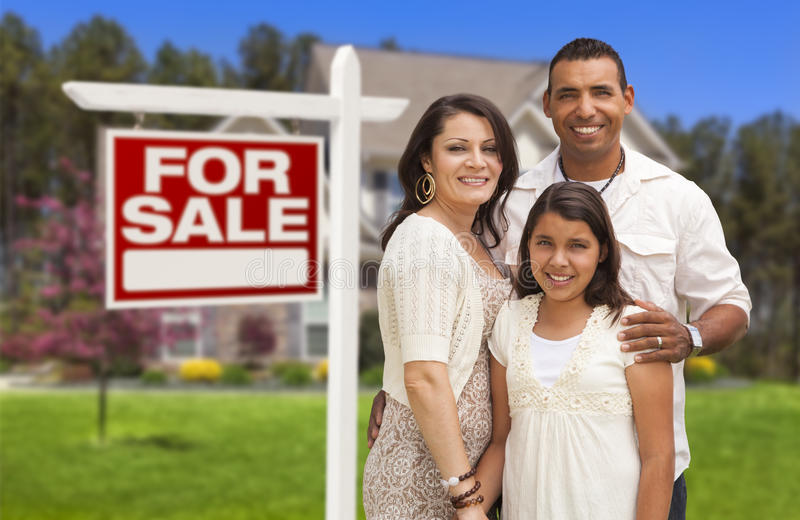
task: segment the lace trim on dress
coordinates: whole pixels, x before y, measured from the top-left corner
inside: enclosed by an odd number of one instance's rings
[[[536,294],[520,300],[520,315],[518,321],[518,328],[514,341],[512,359],[514,369],[510,375],[509,385],[509,405],[513,416],[513,410],[521,408],[531,408],[541,411],[550,411],[577,414],[600,415],[632,415],[632,402],[629,392],[620,393],[608,392],[579,392],[578,387],[581,373],[591,359],[597,342],[605,324],[608,307],[604,305],[595,307],[589,317],[578,345],[556,381],[552,387],[545,387],[536,379],[530,354],[528,340],[538,317],[538,310],[543,294]]]

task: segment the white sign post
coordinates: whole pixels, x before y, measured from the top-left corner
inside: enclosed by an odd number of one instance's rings
[[[62,89],[81,108],[85,110],[230,116],[246,116],[327,120],[331,122],[330,153],[329,337],[328,344],[329,366],[327,421],[326,520],[349,520],[355,518],[357,437],[356,430],[357,386],[359,254],[359,206],[351,201],[360,191],[360,125],[361,121],[386,122],[396,119],[408,105],[408,99],[394,98],[362,97],[360,66],[354,48],[348,45],[337,49],[331,68],[330,95],[204,88],[82,82],[65,82]]]

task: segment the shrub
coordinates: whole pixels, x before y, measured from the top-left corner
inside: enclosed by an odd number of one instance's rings
[[[232,364],[230,365],[225,365],[222,369],[220,380],[222,383],[232,385],[248,385],[252,383],[253,378],[247,369],[240,365]]]
[[[381,365],[376,365],[364,371],[360,375],[360,383],[365,386],[369,386],[378,387],[382,386],[383,380],[383,371],[384,367],[381,363]]]
[[[329,364],[328,359],[326,358],[317,363],[315,367],[313,372],[313,376],[314,380],[323,382],[327,381]]]
[[[110,375],[113,377],[139,377],[142,373],[142,367],[138,359],[122,356],[112,360],[110,371]]]
[[[167,381],[167,375],[164,371],[156,369],[148,369],[142,373],[140,377],[140,381],[144,384],[149,385],[164,385]]]
[[[360,372],[378,365],[384,364],[384,352],[379,325],[378,310],[367,310],[362,313],[360,317],[359,330],[359,357],[358,366]]]
[[[1,357],[0,358],[0,374],[8,372],[11,368],[11,363],[5,359]]]
[[[195,381],[214,382],[219,379],[222,370],[220,365],[216,360],[201,358],[184,361],[181,365],[179,371],[180,378],[186,381]]]
[[[252,368],[256,368],[260,366],[258,359],[261,356],[272,353],[275,349],[277,343],[271,320],[267,315],[261,314],[254,314],[245,316],[239,321],[238,332],[238,339],[240,346],[239,354],[241,358],[245,360],[245,366]]]
[[[684,376],[687,383],[701,383],[713,381],[719,375],[720,371],[718,366],[714,360],[708,356],[694,357],[687,359],[684,368]]]
[[[304,363],[297,361],[286,361],[273,364],[272,369],[273,373],[285,384],[291,386],[304,386],[308,384],[312,381],[312,372],[311,367]]]

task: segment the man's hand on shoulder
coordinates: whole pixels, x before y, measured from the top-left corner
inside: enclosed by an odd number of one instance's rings
[[[622,341],[621,350],[633,352],[655,348],[660,349],[655,351],[636,355],[635,360],[639,363],[659,361],[679,362],[688,357],[692,352],[690,336],[688,330],[671,314],[652,303],[636,299],[634,303],[646,311],[627,316],[622,319],[621,324],[629,327],[618,334],[618,339]]]
[[[382,420],[383,413],[386,403],[385,393],[382,389],[376,395],[373,400],[368,424],[367,435],[368,448],[371,449],[378,436],[379,431]]]

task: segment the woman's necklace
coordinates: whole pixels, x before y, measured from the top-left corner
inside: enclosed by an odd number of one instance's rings
[[[624,162],[625,156],[624,150],[620,147],[621,156],[618,165],[606,184],[598,191],[601,195],[611,183],[618,174],[619,173]],[[563,160],[560,154],[558,161],[559,166],[563,176],[568,183],[570,180],[567,176],[563,163]]]

